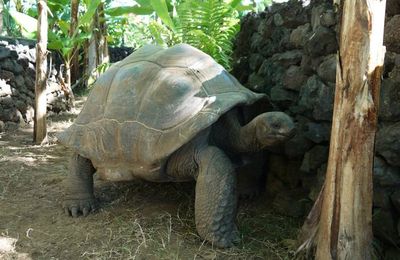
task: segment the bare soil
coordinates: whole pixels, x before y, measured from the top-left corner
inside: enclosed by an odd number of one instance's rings
[[[0,133],[0,259],[291,259],[293,255],[294,241],[300,224],[299,220],[278,215],[271,211],[268,200],[263,196],[253,201],[241,201],[238,216],[238,223],[242,241],[234,248],[224,250],[215,248],[201,240],[196,233],[193,214],[194,198],[194,183],[153,183],[137,181],[126,183],[112,183],[95,180],[95,193],[99,201],[101,209],[87,217],[73,218],[66,216],[62,210],[63,184],[68,172],[68,161],[72,151],[55,143],[55,134],[69,126],[77,114],[84,100],[78,101],[78,110],[49,117],[48,124],[50,143],[42,146],[32,145],[32,127],[28,127],[11,132]]]

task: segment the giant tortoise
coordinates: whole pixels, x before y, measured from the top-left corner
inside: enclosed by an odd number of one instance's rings
[[[235,154],[255,152],[287,140],[293,134],[294,124],[290,117],[281,112],[263,112],[245,125],[239,119],[239,109],[251,105],[266,96],[250,91],[244,87],[220,65],[215,62],[210,56],[187,44],[180,44],[167,49],[150,45],[141,48],[123,60],[110,67],[108,71],[98,78],[82,111],[72,125],[58,136],[60,142],[74,150],[70,165],[70,172],[68,177],[64,205],[65,211],[74,217],[80,214],[86,215],[95,209],[95,199],[93,193],[93,175],[95,171],[102,179],[114,181],[124,181],[138,178],[155,182],[196,181],[195,210],[195,220],[197,231],[201,237],[219,247],[229,247],[239,238],[235,223],[237,199],[235,166],[231,155]]]

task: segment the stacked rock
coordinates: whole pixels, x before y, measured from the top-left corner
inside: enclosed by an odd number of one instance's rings
[[[129,47],[119,46],[121,47],[109,47],[108,50],[109,50],[110,62],[113,63],[121,60],[125,58],[131,54],[134,50],[133,48]]]
[[[17,44],[13,39],[2,38],[0,41],[0,132],[9,129],[14,129],[21,125],[28,124],[33,121],[34,114],[35,84],[35,74],[36,51],[34,45],[36,43],[24,40]],[[58,83],[49,80],[47,91],[47,107],[48,111],[57,112],[64,111],[69,109],[62,90]]]
[[[257,14],[251,13],[242,19],[241,29],[235,42],[233,74],[247,87],[254,91],[266,93],[274,107],[291,115],[297,122],[297,135],[283,146],[278,148],[270,153],[268,161],[267,191],[275,198],[273,204],[277,211],[294,216],[305,216],[318,195],[325,176],[327,163],[335,86],[337,41],[338,32],[337,17],[331,0],[315,0],[306,6],[302,1],[292,0],[286,3],[274,4],[265,11]],[[387,0],[388,9],[385,30],[385,43],[387,50],[379,116],[379,129],[377,134],[374,176],[374,211],[373,216],[375,234],[381,239],[398,245],[400,241],[400,119],[400,48],[400,4],[394,0]]]

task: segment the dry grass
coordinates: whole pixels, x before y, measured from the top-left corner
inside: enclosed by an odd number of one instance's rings
[[[85,218],[72,219],[64,215],[61,209],[63,182],[67,173],[68,158],[71,152],[53,142],[45,146],[32,146],[32,129],[28,128],[21,131],[0,135],[0,237],[5,237],[14,242],[12,251],[0,253],[0,259],[223,259],[291,259],[293,255],[293,243],[301,221],[276,214],[269,209],[271,205],[265,197],[253,202],[241,202],[238,214],[238,224],[242,239],[236,247],[228,249],[220,249],[206,243],[197,235],[194,222],[194,183],[151,183],[138,181],[127,183],[109,183],[96,180],[95,187],[96,195],[99,199],[101,208],[97,213]],[[50,141],[54,141],[54,135],[69,125],[77,114],[78,110],[49,118]]]

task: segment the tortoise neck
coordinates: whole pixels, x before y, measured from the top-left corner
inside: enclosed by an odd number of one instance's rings
[[[243,126],[240,123],[238,119],[237,111],[230,111],[223,119],[223,128],[220,130],[226,132],[224,140],[222,140],[226,147],[233,152],[239,153],[254,152],[260,150],[260,145],[256,137],[256,125],[253,120],[247,124]]]

